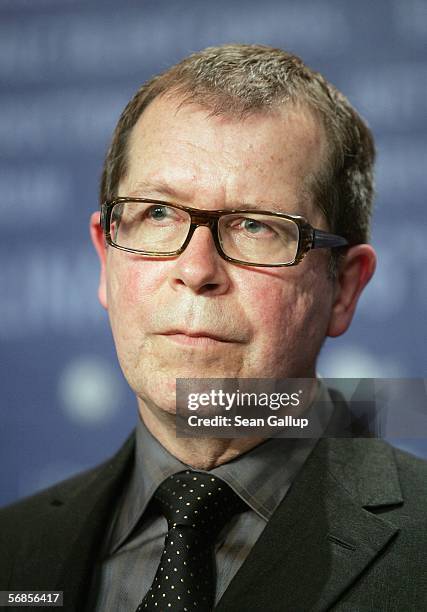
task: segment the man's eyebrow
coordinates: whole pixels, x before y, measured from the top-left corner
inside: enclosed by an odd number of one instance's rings
[[[128,197],[151,197],[156,196],[161,199],[166,198],[170,198],[176,202],[181,202],[188,201],[189,197],[186,192],[173,186],[163,179],[153,179],[149,180],[141,180],[135,183],[131,192],[123,194]],[[225,206],[220,208],[223,210],[253,210],[254,212],[262,210],[266,211],[286,213],[285,207],[285,203],[275,202],[254,202],[241,201],[237,202],[230,202]],[[301,198],[301,204],[305,200]]]
[[[148,197],[153,195],[153,194],[167,197],[175,199],[185,199],[185,195],[184,192],[179,190],[168,183],[160,179],[155,179],[151,180],[142,180],[137,182],[133,187],[132,191],[124,195],[131,197]]]

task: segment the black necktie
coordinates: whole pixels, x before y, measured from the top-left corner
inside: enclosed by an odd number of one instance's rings
[[[221,530],[234,514],[245,510],[245,504],[225,483],[212,475],[188,470],[172,475],[161,484],[154,495],[154,499],[167,520],[169,530],[165,539],[164,550],[152,585],[136,612],[185,612],[196,611],[207,612],[213,609],[215,597],[215,563],[214,550],[215,540]]]

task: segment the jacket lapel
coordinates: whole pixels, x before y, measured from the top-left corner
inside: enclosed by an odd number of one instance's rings
[[[398,531],[393,525],[368,511],[385,505],[402,504],[402,498],[391,447],[378,440],[356,439],[323,439],[316,446],[287,495],[271,519],[243,565],[232,581],[216,609],[220,611],[243,610],[309,610],[313,612],[325,612],[350,587],[361,573],[385,548]]]

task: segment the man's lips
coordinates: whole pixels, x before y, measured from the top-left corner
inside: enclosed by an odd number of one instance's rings
[[[180,344],[195,346],[205,346],[214,345],[220,343],[224,344],[227,343],[236,342],[237,340],[228,335],[224,335],[214,332],[206,330],[190,330],[175,329],[162,332],[158,335],[164,336]]]

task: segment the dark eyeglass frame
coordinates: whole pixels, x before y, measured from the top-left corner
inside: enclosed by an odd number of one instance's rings
[[[105,202],[101,205],[100,224],[105,236],[106,242],[111,246],[120,250],[156,258],[173,257],[182,253],[188,245],[196,229],[201,226],[209,227],[211,231],[216,248],[220,256],[225,260],[247,266],[266,267],[283,267],[297,265],[310,250],[321,248],[336,248],[349,246],[348,241],[343,237],[315,228],[302,216],[255,209],[202,210],[160,200],[148,198],[120,197],[113,200]],[[293,262],[271,264],[246,262],[229,256],[223,251],[219,237],[218,220],[225,215],[238,213],[259,214],[264,214],[293,221],[299,227],[299,237],[297,251]],[[171,207],[188,212],[191,218],[188,234],[182,246],[173,252],[159,253],[120,246],[114,242],[111,236],[111,212],[115,205],[129,202],[145,203]]]

